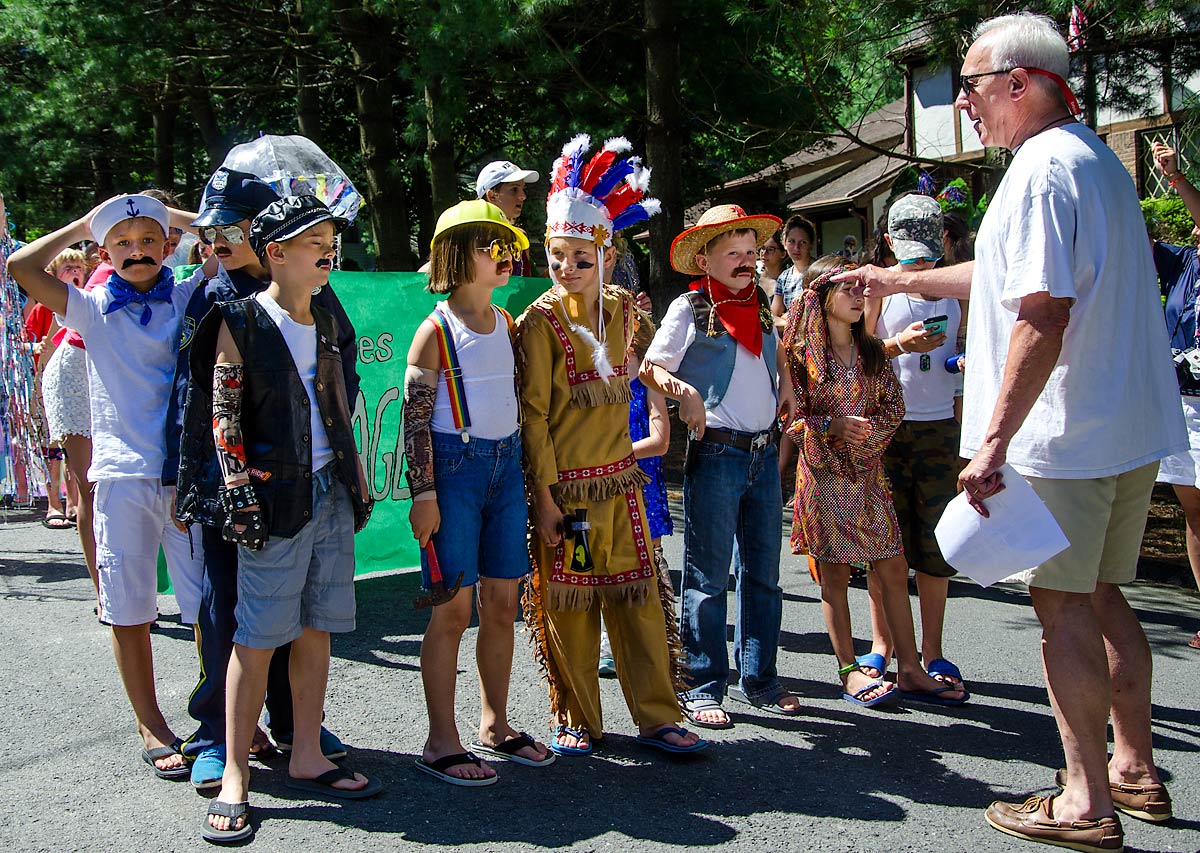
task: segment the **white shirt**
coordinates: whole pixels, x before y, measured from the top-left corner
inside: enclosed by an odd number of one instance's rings
[[[317,471],[333,460],[334,454],[320,412],[315,389],[315,381],[317,365],[317,332],[315,324],[308,325],[297,323],[264,291],[259,291],[254,297],[268,314],[282,334],[309,399],[312,470]]]
[[[941,315],[947,316],[946,341],[928,353],[902,353],[891,359],[891,366],[903,389],[906,421],[930,421],[950,419],[954,416],[954,398],[962,394],[962,373],[948,373],[944,366],[946,360],[955,354],[956,341],[961,320],[961,308],[957,299],[927,300],[904,293],[885,298],[876,327],[876,335],[881,339],[894,336],[915,322]],[[924,359],[928,370],[919,369]]]
[[[739,344],[736,349],[733,373],[727,390],[721,402],[706,413],[706,426],[748,432],[758,432],[770,428],[774,423],[777,409],[772,380],[774,365],[767,365],[764,359],[766,349],[756,356]],[[691,305],[685,294],[672,300],[643,360],[656,363],[671,373],[677,371],[688,349],[695,340],[695,323]]]
[[[491,334],[477,334],[465,326],[445,303],[439,303],[435,309],[448,319],[461,371],[471,424],[466,431],[470,436],[490,440],[500,440],[516,432],[518,424],[518,409],[514,381],[514,356],[506,318],[493,306],[496,324]],[[461,431],[454,424],[444,375],[439,370],[432,426],[434,432],[456,435]]]
[[[1098,478],[1126,472],[1188,447],[1149,243],[1132,180],[1113,152],[1086,126],[1075,123],[1039,134],[1018,148],[978,231],[968,330],[961,455],[971,458],[981,446],[999,397],[1010,339],[1022,297],[1039,292],[1074,300],[1059,359],[1038,399],[1009,445],[1007,460],[1022,475],[1062,479]]]
[[[90,291],[69,287],[64,325],[79,332],[87,347],[92,437],[92,460],[87,474],[90,481],[161,477],[166,455],[165,419],[172,390],[183,319],[189,299],[203,278],[199,269],[185,281],[173,284],[168,301],[150,301],[151,317],[146,325],[140,325],[144,305],[134,302],[106,316],[103,312],[114,299],[107,287],[97,287]]]

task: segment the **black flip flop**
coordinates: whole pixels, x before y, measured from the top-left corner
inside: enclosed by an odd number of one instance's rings
[[[70,530],[75,528],[75,524],[71,523],[65,514],[57,512],[51,512],[44,517],[41,521],[42,526],[52,530]],[[61,522],[59,523],[51,523],[53,522]]]
[[[249,838],[254,831],[249,818],[249,805],[247,801],[236,803],[229,803],[213,799],[202,821],[200,833],[204,840],[218,844],[230,844]],[[212,826],[208,819],[210,815],[228,817],[232,822],[236,822],[237,818],[245,815],[245,821],[240,829],[220,830]]]
[[[552,752],[548,750],[545,758],[540,761],[517,755],[518,750],[528,747],[536,747],[536,743],[531,736],[524,732],[520,732],[517,736],[494,746],[488,746],[479,741],[469,744],[468,749],[473,753],[477,753],[494,759],[514,762],[528,766],[536,767],[547,766],[554,763],[557,756]]]
[[[362,789],[347,789],[335,787],[334,783],[341,780],[354,780],[354,772],[346,768],[338,767],[312,779],[304,779],[293,777],[289,772],[285,783],[288,788],[325,797],[331,797],[339,799],[364,799],[380,793],[383,788],[382,782],[377,779],[369,779]]]
[[[467,787],[481,787],[495,784],[499,778],[498,774],[478,779],[470,779],[450,775],[446,771],[452,767],[470,764],[481,767],[482,761],[472,753],[468,752],[448,755],[431,762],[425,762],[422,757],[413,762],[418,769],[443,781],[453,785]]]

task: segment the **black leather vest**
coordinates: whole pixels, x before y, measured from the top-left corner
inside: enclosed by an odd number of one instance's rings
[[[194,456],[214,453],[211,434],[212,380],[217,333],[223,319],[244,359],[244,384],[241,422],[249,472],[271,536],[293,537],[312,517],[312,443],[309,398],[281,332],[254,297],[217,304],[204,319],[192,345],[192,381],[187,400],[179,484],[179,514],[182,519],[197,502],[212,510],[213,484],[202,484],[192,476]],[[358,479],[354,438],[335,321],[327,312],[313,306],[317,335],[316,401],[334,454],[335,478],[347,486],[354,508],[357,528],[369,512]]]

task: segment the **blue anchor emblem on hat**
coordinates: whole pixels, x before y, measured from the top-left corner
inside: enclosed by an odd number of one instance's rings
[[[133,198],[127,199],[128,213],[128,217],[136,217],[140,215],[140,209],[136,205]]]

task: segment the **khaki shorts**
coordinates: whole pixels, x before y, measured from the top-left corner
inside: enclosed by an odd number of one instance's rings
[[[1016,577],[1030,586],[1083,594],[1094,593],[1097,583],[1124,584],[1134,580],[1158,464],[1155,462],[1121,474],[1094,479],[1057,479],[1027,478],[1035,492],[1047,506],[1071,543],[1068,548],[1036,568],[1020,573]]]

